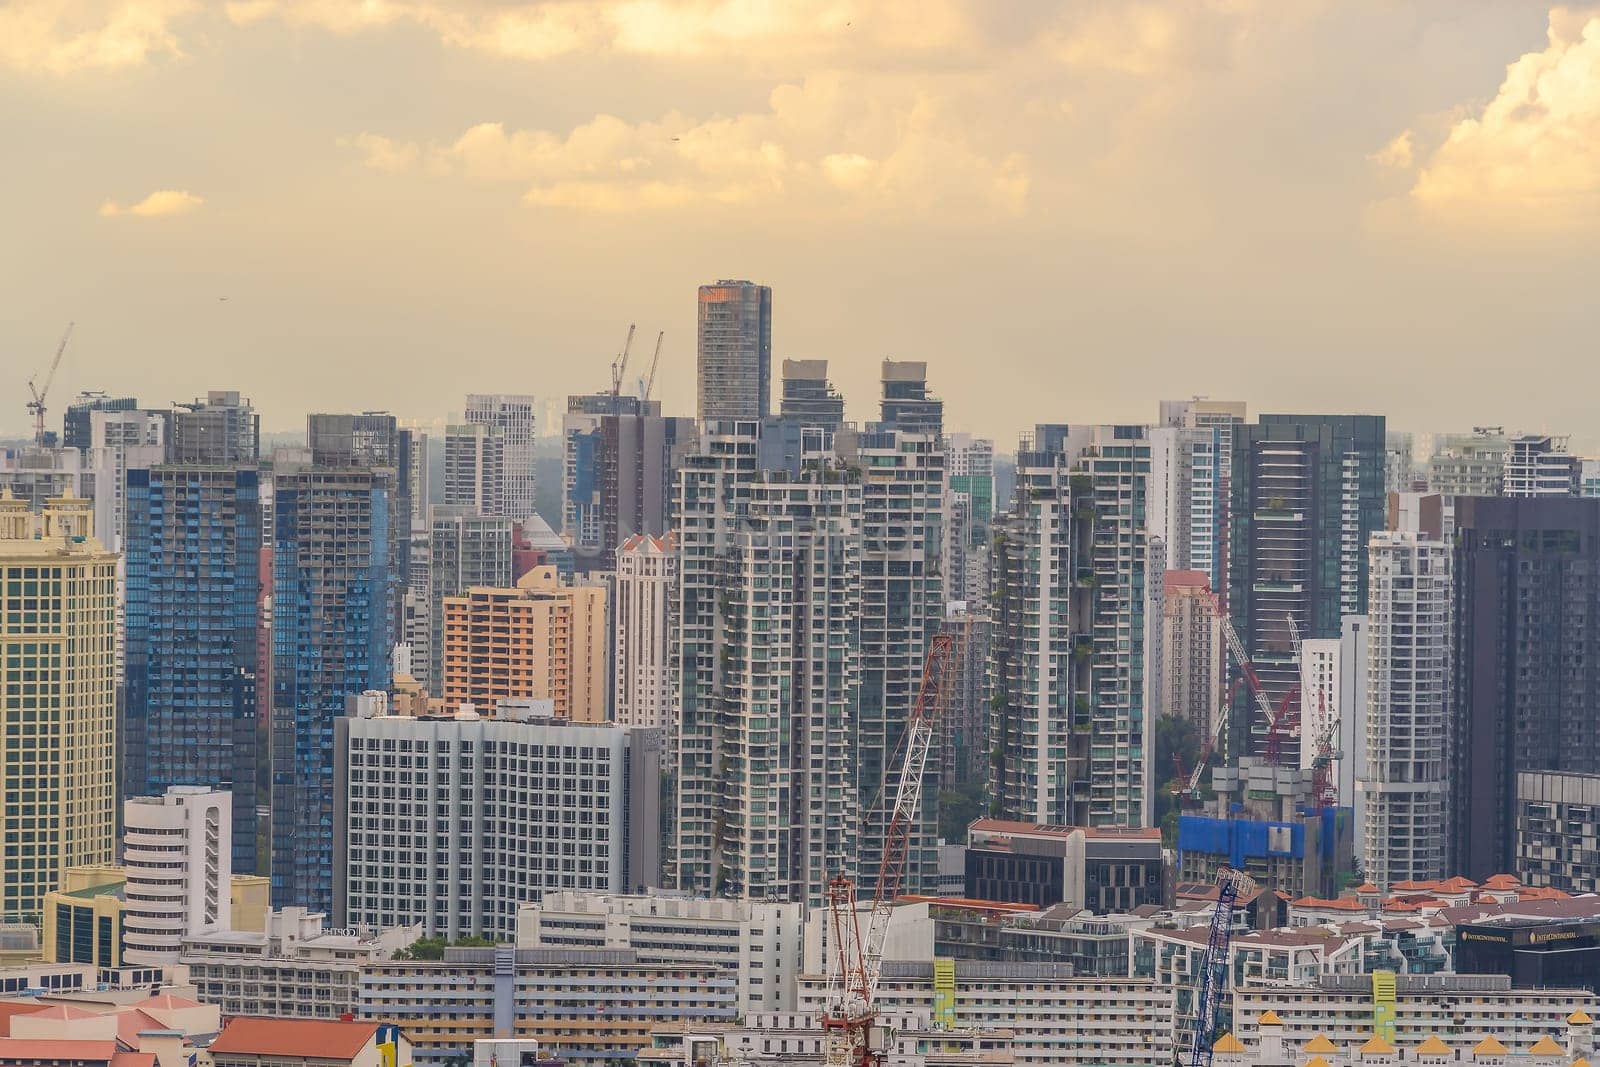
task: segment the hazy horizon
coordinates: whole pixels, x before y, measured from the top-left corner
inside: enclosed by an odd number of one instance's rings
[[[1270,0],[1048,3],[663,0],[396,2],[139,0],[121,5],[51,0],[0,9],[0,133],[9,149],[0,208],[9,253],[0,260],[0,438],[27,434],[25,381],[47,363],[68,320],[78,325],[49,402],[51,426],[79,388],[131,393],[152,406],[226,387],[252,397],[269,431],[299,430],[307,410],[387,409],[406,419],[440,420],[476,390],[558,397],[603,388],[629,322],[639,324],[638,362],[666,330],[657,394],[669,413],[694,414],[694,299],[698,284],[734,276],[773,286],[775,358],[827,358],[853,420],[873,417],[881,358],[925,359],[951,428],[986,434],[1006,450],[1035,421],[1151,422],[1159,398],[1234,397],[1261,411],[1371,411],[1412,432],[1466,430],[1476,423],[1570,434],[1585,449],[1600,445],[1584,414],[1600,380],[1594,353],[1600,205],[1600,8],[1465,0],[1275,3]]]

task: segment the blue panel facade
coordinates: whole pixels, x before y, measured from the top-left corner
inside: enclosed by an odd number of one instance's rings
[[[259,729],[257,639],[261,518],[258,474],[254,469],[168,466],[128,471],[126,551],[126,703],[124,732],[124,795],[158,795],[173,785],[200,785],[230,789],[233,795],[232,862],[235,873],[257,872],[258,767],[265,754],[258,743]]]
[[[401,575],[391,567],[392,475],[383,470],[309,468],[276,474],[273,566],[272,853],[271,885],[273,906],[303,905],[314,911],[332,911],[334,792],[334,721],[344,714],[347,695],[390,687],[395,607]]]

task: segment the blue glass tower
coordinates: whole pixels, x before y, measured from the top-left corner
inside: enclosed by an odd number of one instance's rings
[[[226,467],[159,466],[127,471],[126,589],[126,702],[124,736],[124,794],[130,796],[161,795],[170,785],[200,785],[230,789],[233,794],[233,871],[256,873],[258,770],[260,760],[257,639],[261,513],[257,470]]]
[[[404,575],[395,564],[394,542],[405,512],[395,507],[396,470],[388,467],[283,464],[274,471],[272,781],[272,901],[274,906],[303,905],[314,911],[332,911],[334,800],[334,724],[345,712],[346,697],[366,690],[389,688],[397,602]]]

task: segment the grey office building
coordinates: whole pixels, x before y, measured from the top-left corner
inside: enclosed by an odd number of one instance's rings
[[[1528,771],[1600,774],[1600,510],[1600,498],[1464,498],[1457,501],[1454,582],[1454,641],[1453,758],[1451,762],[1453,860],[1447,869],[1475,880],[1514,869],[1517,774]]]

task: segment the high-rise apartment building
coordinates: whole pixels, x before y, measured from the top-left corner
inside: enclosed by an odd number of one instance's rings
[[[237,391],[213,391],[204,399],[176,406],[172,414],[170,463],[186,465],[208,465],[225,466],[255,463],[259,458],[259,418],[247,399],[243,399]]]
[[[536,513],[535,445],[537,432],[534,397],[528,395],[468,394],[463,419],[468,424],[487,426],[503,444],[503,513],[520,522]]]
[[[1367,599],[1368,539],[1385,526],[1384,458],[1385,422],[1381,415],[1264,415],[1256,422],[1235,427],[1232,463],[1231,543],[1227,610],[1274,708],[1290,697],[1299,681],[1299,663],[1294,651],[1291,619],[1303,638],[1337,638],[1343,617],[1363,613]],[[1229,753],[1263,754],[1269,728],[1248,692],[1238,693],[1229,719]],[[1297,734],[1285,751],[1298,753]]]
[[[1302,719],[1298,749],[1300,770],[1312,773],[1326,761],[1325,776],[1339,806],[1352,807],[1357,839],[1354,845],[1358,856],[1365,809],[1365,796],[1361,784],[1367,773],[1367,710],[1369,630],[1367,615],[1345,616],[1339,638],[1304,638],[1301,644],[1300,675]]]
[[[698,451],[686,457],[679,478],[678,583],[672,651],[676,702],[680,709],[675,865],[678,887],[691,892],[823,902],[829,877],[855,868],[857,827],[861,814],[852,757],[861,680],[862,488],[858,474],[818,455],[805,475],[759,471],[760,423],[745,420],[707,426]]]
[[[115,667],[116,557],[94,537],[89,502],[79,498],[57,498],[34,516],[23,501],[0,491],[0,709],[6,730],[0,772],[7,800],[4,815],[6,850],[0,865],[0,913],[9,919],[38,916],[44,895],[56,888],[67,868],[112,862],[116,813],[116,690]]]
[[[1189,721],[1200,738],[1212,738],[1219,724],[1225,681],[1225,645],[1222,633],[1220,604],[1204,571],[1168,569],[1162,577],[1164,588],[1162,600],[1162,668],[1160,674],[1163,686],[1161,714]]]
[[[944,439],[946,468],[943,563],[945,596],[948,601],[963,601],[972,606],[987,604],[989,593],[990,533],[994,519],[994,441],[965,434],[947,434]]]
[[[1476,880],[1512,869],[1515,833],[1513,818],[1517,772],[1525,771],[1600,773],[1600,683],[1590,665],[1600,663],[1600,617],[1592,607],[1600,598],[1600,500],[1572,498],[1471,498],[1457,501],[1454,576],[1452,761],[1450,766],[1452,871]]]
[[[443,653],[440,692],[448,704],[470,703],[489,707],[504,699],[552,699],[556,715],[578,722],[600,722],[606,719],[610,635],[607,627],[606,590],[603,586],[562,584],[554,566],[540,566],[523,576],[514,587],[468,587],[462,594],[443,598]]]
[[[1430,491],[1447,497],[1497,496],[1503,492],[1505,463],[1510,447],[1509,440],[1500,427],[1477,427],[1472,433],[1440,435],[1435,441],[1433,454],[1427,464],[1427,482]]]
[[[446,429],[443,500],[446,507],[456,507],[482,515],[503,516],[508,514],[505,495],[506,483],[505,441],[491,425],[462,423],[449,425]]]
[[[1502,495],[1510,497],[1570,497],[1579,495],[1582,460],[1569,452],[1569,437],[1543,434],[1521,434],[1509,440],[1505,463]]]
[[[421,649],[413,642],[413,678],[435,695],[442,694],[444,675],[444,599],[457,596],[474,587],[504,588],[513,585],[514,522],[508,517],[480,514],[468,508],[446,505],[432,508],[427,540],[426,583],[423,596],[430,622]]]
[[[313,457],[338,464],[311,463],[287,456],[274,468],[272,639],[272,888],[275,907],[297,904],[325,912],[332,904],[333,747],[334,721],[344,714],[347,695],[388,687],[405,571],[402,567],[406,505],[397,491],[404,475],[392,466],[362,465],[360,461],[395,461],[381,426],[328,422],[319,447],[318,420],[331,417],[311,416]]]
[[[257,770],[268,756],[258,740],[264,664],[260,662],[257,635],[258,601],[264,576],[260,573],[261,521],[259,474],[252,466],[161,466],[129,472],[126,571],[126,691],[123,745],[124,796],[158,796],[175,786],[219,787],[232,791],[232,867],[241,873],[257,873]]]
[[[128,475],[131,471],[146,470],[165,461],[170,420],[168,413],[133,409],[97,410],[86,413],[89,426],[89,446],[85,454],[87,466],[94,472],[95,529],[105,544],[117,551],[123,551],[126,525]]]
[[[1226,563],[1234,427],[1246,421],[1246,404],[1241,401],[1217,401],[1198,398],[1187,401],[1163,401],[1160,405],[1160,426],[1151,430],[1152,466],[1150,496],[1150,526],[1152,535],[1164,539],[1168,569],[1192,569],[1204,572],[1220,601],[1225,601],[1227,586]]]
[[[661,731],[577,723],[537,714],[526,701],[426,718],[388,714],[385,693],[352,696],[349,716],[337,720],[335,778],[338,806],[331,832],[337,862],[333,913],[335,925],[377,928],[420,923],[428,936],[515,938],[517,906],[554,889],[636,892],[659,883]]]
[[[231,794],[198,786],[174,786],[162,795],[130,797],[124,804],[123,848],[126,878],[122,919],[124,963],[131,966],[162,966],[177,963],[184,938],[231,928]]]
[[[771,288],[740,280],[723,280],[699,288],[697,323],[697,414],[702,427],[717,420],[758,420],[768,417],[771,402],[772,316]]]
[[[1016,494],[1011,512],[997,526],[995,579],[997,596],[990,685],[994,694],[990,734],[997,760],[992,778],[1002,817],[1075,826],[1145,826],[1152,818],[1148,703],[1153,703],[1145,653],[1150,634],[1146,611],[1148,583],[1161,581],[1160,571],[1152,575],[1145,513],[1150,451],[1143,426],[1064,427],[1040,426],[1018,454]]]
[[[992,622],[990,608],[986,601],[980,603],[952,601],[948,604],[943,630],[955,640],[954,655],[946,682],[950,696],[944,705],[937,736],[939,747],[938,781],[949,783],[948,788],[983,781],[988,777],[989,744],[988,668],[991,651]]]
[[[68,448],[38,448],[30,444],[22,447],[0,449],[0,491],[9,492],[36,512],[42,511],[48,502],[59,497],[85,498],[92,501],[94,497],[94,472],[85,452]]]
[[[96,411],[117,412],[133,411],[139,408],[138,399],[133,397],[115,397],[102,392],[84,391],[68,404],[63,415],[63,429],[60,440],[61,448],[74,448],[83,451],[91,447],[91,414]]]
[[[883,428],[929,434],[936,437],[943,433],[943,401],[929,392],[927,381],[927,364],[923,361],[900,361],[886,359],[882,362],[881,375],[882,394],[880,404],[880,418]]]
[[[844,423],[844,400],[828,379],[828,360],[786,360],[782,363],[780,418],[806,426],[822,427],[836,432]]]
[[[674,458],[682,448],[693,446],[694,429],[693,419],[662,416],[659,402],[606,393],[570,397],[563,423],[563,533],[571,544],[578,571],[609,570],[615,565],[617,547],[635,535],[662,538],[670,529]]]
[[[1436,880],[1453,873],[1446,865],[1450,766],[1451,671],[1451,563],[1449,546],[1405,532],[1376,533],[1370,541],[1368,678],[1366,716],[1366,774],[1359,786],[1364,796],[1364,824],[1359,828],[1363,871],[1367,880],[1385,891],[1397,882]]]
[[[663,538],[635,535],[627,539],[617,551],[613,604],[614,650],[613,721],[623,725],[666,728],[673,737],[677,731],[677,717],[673,708],[670,663],[671,602],[677,567],[675,536]]]

